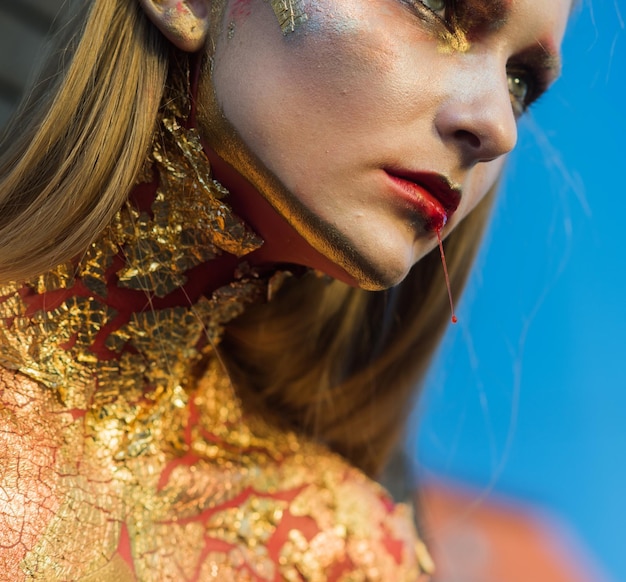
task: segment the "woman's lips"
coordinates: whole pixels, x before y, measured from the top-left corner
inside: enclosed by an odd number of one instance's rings
[[[404,170],[386,169],[385,171],[397,192],[417,210],[425,220],[426,228],[433,231],[438,231],[444,226],[459,206],[462,194],[461,188],[452,184],[450,180],[441,174],[422,172],[412,172]]]

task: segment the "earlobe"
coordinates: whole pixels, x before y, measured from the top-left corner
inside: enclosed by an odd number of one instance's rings
[[[154,24],[164,35],[171,42],[177,47],[186,52],[197,52],[204,46],[208,34],[210,22],[210,6],[211,0],[138,0],[146,14]]]

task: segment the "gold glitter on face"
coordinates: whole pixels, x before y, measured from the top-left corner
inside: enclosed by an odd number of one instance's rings
[[[456,29],[452,31],[446,30],[439,33],[439,50],[441,54],[466,53],[471,49],[471,45],[464,31],[460,29]]]
[[[264,301],[286,275],[278,273],[263,277],[241,263],[233,282],[207,295],[180,302],[197,268],[210,269],[213,258],[228,253],[242,257],[262,243],[225,204],[226,191],[214,181],[195,132],[182,127],[172,113],[163,118],[144,178],[152,182],[139,185],[111,224],[79,262],[62,265],[35,280],[0,286],[0,569],[12,582],[66,580],[85,582],[273,580],[324,581],[331,569],[335,580],[416,582],[428,570],[406,507],[394,506],[382,489],[327,449],[244,411],[216,351],[224,326],[252,303]]]
[[[304,7],[304,0],[270,0],[270,3],[275,13],[284,36],[293,32],[308,19]]]

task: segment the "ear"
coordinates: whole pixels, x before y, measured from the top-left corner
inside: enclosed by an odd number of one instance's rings
[[[211,0],[138,0],[141,6],[148,17],[170,42],[180,49],[187,52],[198,52],[204,45],[208,35],[210,20],[210,8]]]

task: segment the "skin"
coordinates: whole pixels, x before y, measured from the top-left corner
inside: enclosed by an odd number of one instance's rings
[[[165,36],[175,45],[187,52],[195,52],[206,40],[210,20],[208,3],[201,0],[178,1],[162,0],[138,0],[141,6],[152,21],[156,23]]]
[[[415,207],[393,193],[387,172],[389,168],[441,174],[464,189],[460,206],[443,230],[444,237],[467,215],[494,184],[517,138],[518,103],[512,103],[510,88],[514,76],[537,67],[546,86],[558,75],[557,57],[570,9],[570,0],[460,1],[453,35],[420,3],[401,0],[320,0],[304,2],[305,16],[293,32],[283,33],[271,4],[263,0],[228,0],[219,22],[213,22],[211,71],[204,74],[200,84],[198,121],[219,177],[233,193],[234,207],[266,238],[267,246],[254,258],[260,262],[294,261],[309,265],[367,289],[382,289],[399,283],[413,265],[436,245],[436,237]]]

